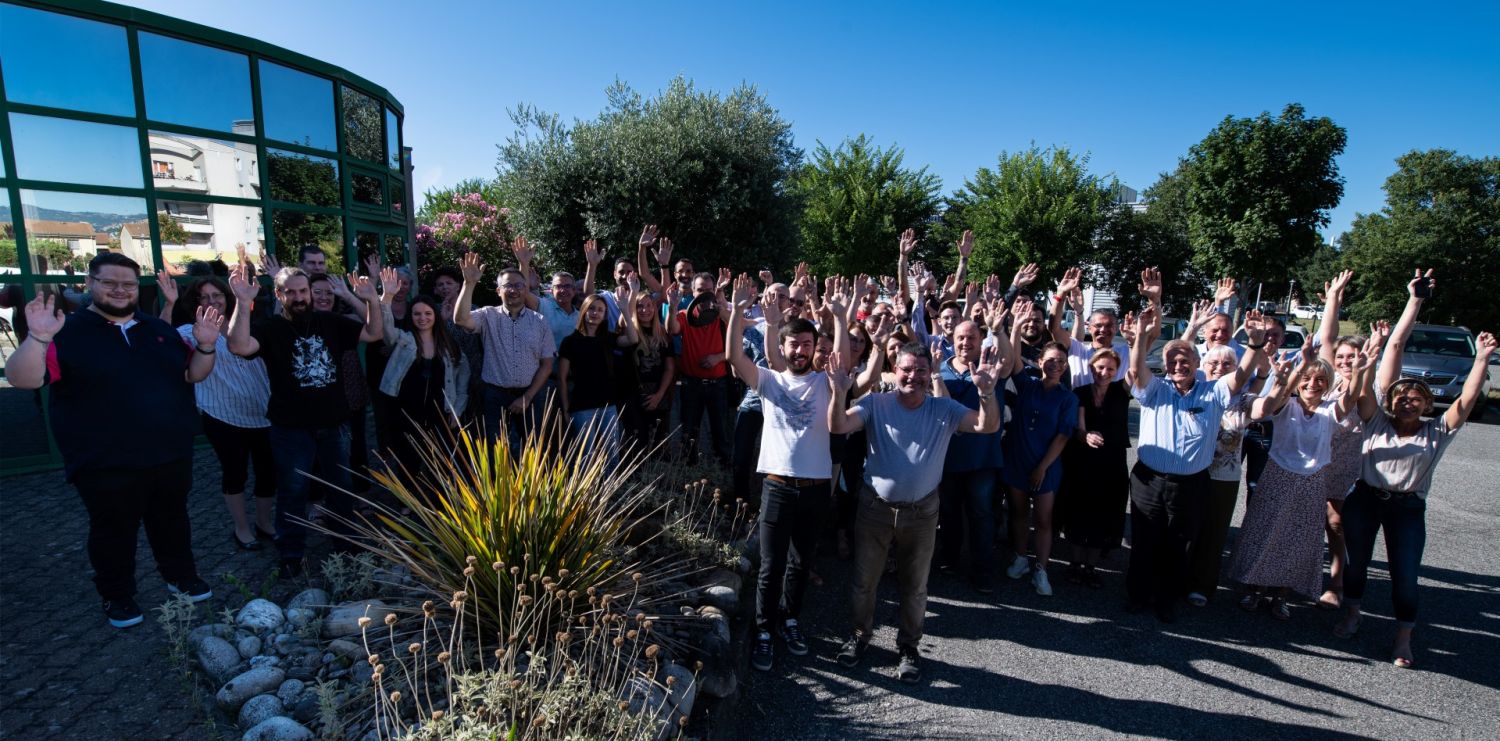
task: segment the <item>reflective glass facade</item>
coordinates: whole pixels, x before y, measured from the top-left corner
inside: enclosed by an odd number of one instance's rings
[[[336,263],[352,267],[357,256],[379,252],[389,263],[405,262],[410,240],[409,165],[401,138],[402,106],[385,90],[342,69],[241,36],[110,3],[73,0],[46,2],[0,0],[0,321],[0,353],[7,357],[19,341],[24,302],[41,292],[67,296],[79,286],[83,265],[101,249],[125,253],[140,262],[148,287],[155,271],[197,260],[234,259],[241,246],[253,255],[264,249],[290,265],[302,244],[319,243]],[[45,398],[0,386],[0,471],[28,468],[55,460],[39,409]],[[141,296],[144,309],[155,296],[152,289]]]

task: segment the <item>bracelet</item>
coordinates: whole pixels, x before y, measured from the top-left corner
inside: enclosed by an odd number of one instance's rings
[[[1262,349],[1266,346],[1266,342],[1261,342],[1263,343],[1255,344],[1247,343],[1245,346],[1249,349],[1257,350]]]
[[[52,337],[44,340],[40,338],[34,334],[28,334],[27,339],[35,340],[45,346],[49,346],[52,342]]]
[[[1053,300],[1062,303],[1066,303],[1067,297],[1061,294],[1053,294]]]
[[[205,355],[212,355],[216,353],[216,348],[212,348],[208,350],[204,350],[201,346],[195,346],[195,351],[200,354]]]
[[[986,401],[994,399],[996,395],[993,391],[988,394],[980,394],[978,398],[982,401]]]

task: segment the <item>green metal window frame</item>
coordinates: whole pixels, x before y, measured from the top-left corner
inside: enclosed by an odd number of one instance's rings
[[[408,152],[404,140],[404,107],[387,90],[342,68],[248,37],[101,0],[0,0],[2,3],[122,26],[126,36],[134,99],[134,116],[124,116],[10,102],[0,73],[0,161],[4,165],[0,180],[0,198],[8,198],[16,244],[18,273],[4,276],[3,283],[20,285],[28,301],[40,285],[78,282],[77,278],[33,274],[21,196],[23,190],[141,198],[145,204],[153,265],[143,267],[143,284],[154,285],[154,272],[164,267],[158,212],[162,201],[245,206],[259,209],[267,252],[277,254],[277,235],[272,222],[273,210],[340,216],[345,265],[356,270],[355,225],[374,226],[381,235],[382,256],[385,234],[399,233],[408,246],[413,242],[412,193]],[[255,126],[253,135],[150,120],[147,116],[138,36],[143,31],[246,55]],[[143,186],[139,188],[78,184],[18,177],[10,121],[11,113],[131,127],[137,132]],[[157,191],[149,155],[151,131],[254,145],[260,198],[242,198],[201,193]],[[263,60],[332,81],[335,149],[331,151],[266,137],[259,61]],[[336,161],[343,200],[342,206],[330,207],[271,200],[269,150],[276,149]],[[385,162],[372,162],[345,154],[342,95],[346,86],[372,98],[380,104],[380,145],[383,152],[391,140],[385,111],[395,114],[397,153],[385,152]],[[380,179],[383,205],[375,208],[352,201],[352,179],[355,172]],[[46,461],[0,457],[0,475],[55,466],[60,463],[49,433],[51,452]],[[391,204],[392,178],[404,188],[404,201],[399,209]],[[389,166],[394,156],[403,166],[398,170]]]

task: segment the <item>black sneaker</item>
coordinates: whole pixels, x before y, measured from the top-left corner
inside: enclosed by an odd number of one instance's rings
[[[282,559],[279,564],[277,574],[280,579],[291,579],[299,577],[304,573],[304,567],[303,560],[299,558]]]
[[[781,629],[780,634],[786,646],[788,653],[798,656],[804,656],[808,654],[808,645],[805,637],[802,633],[796,619],[787,619]]]
[[[839,664],[845,667],[852,668],[859,664],[868,645],[857,636],[852,636],[843,643],[839,652],[836,657]]]
[[[919,654],[915,647],[902,647],[899,649],[900,659],[897,670],[897,678],[906,683],[917,683],[920,679]]]
[[[190,597],[193,603],[205,601],[213,596],[212,589],[205,581],[198,577],[176,582],[167,582],[168,591],[173,594],[182,593]]]
[[[767,632],[759,632],[752,648],[751,661],[752,667],[759,671],[768,671],[772,668],[774,652],[771,634]]]
[[[130,598],[120,600],[103,600],[103,609],[110,623],[113,627],[122,629],[134,626],[143,622],[143,614],[140,608],[134,600]]]

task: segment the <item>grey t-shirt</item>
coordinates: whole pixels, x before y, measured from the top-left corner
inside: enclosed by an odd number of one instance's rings
[[[1391,416],[1380,410],[1365,426],[1361,479],[1371,487],[1399,492],[1415,492],[1424,500],[1431,485],[1433,470],[1455,437],[1457,430],[1448,428],[1445,415],[1440,414],[1424,422],[1414,435],[1406,437],[1399,436],[1391,423]]]
[[[868,455],[863,480],[881,499],[893,503],[905,503],[921,500],[936,489],[941,479],[947,448],[963,419],[972,410],[949,398],[927,397],[921,406],[911,410],[902,406],[896,393],[878,393],[866,396],[856,404],[855,409],[862,419],[866,433]]]

